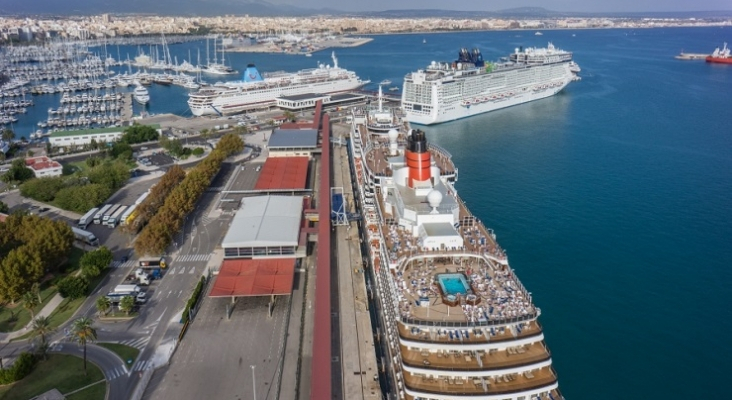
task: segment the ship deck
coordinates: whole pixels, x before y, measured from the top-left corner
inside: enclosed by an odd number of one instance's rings
[[[401,290],[402,298],[400,305],[402,315],[416,320],[461,323],[478,323],[495,324],[526,319],[536,315],[537,311],[531,302],[530,297],[510,268],[504,264],[490,259],[486,260],[478,255],[488,254],[493,259],[505,259],[505,255],[490,233],[475,217],[470,214],[463,203],[459,202],[461,223],[457,230],[465,242],[462,248],[440,250],[437,254],[420,248],[411,233],[394,224],[393,220],[388,219],[381,229],[385,234],[386,248],[390,250],[390,263],[399,264],[394,273],[397,288]],[[478,298],[476,304],[464,304],[460,306],[452,306],[445,304],[443,296],[435,280],[435,276],[444,273],[462,273],[469,280],[472,291]],[[429,302],[429,307],[415,305],[426,297]],[[377,198],[382,201],[377,191]],[[426,257],[420,258],[420,253]]]
[[[454,330],[449,328],[441,329],[437,332],[431,331],[425,331],[415,328],[411,329],[403,324],[398,324],[399,335],[404,339],[415,342],[434,343],[447,343],[474,344],[497,343],[504,342],[533,337],[541,337],[543,331],[539,322],[537,320],[524,322],[520,332],[513,332],[505,327],[489,328],[473,328],[467,329],[468,335],[462,335],[456,339]],[[452,337],[449,333],[453,333]]]
[[[474,371],[497,370],[534,364],[551,359],[551,354],[542,341],[526,345],[508,347],[506,350],[476,351],[446,351],[430,352],[426,350],[411,349],[401,344],[402,361],[406,365],[427,369],[459,371]]]
[[[544,367],[539,369],[525,372],[521,374],[517,373],[508,374],[485,378],[455,378],[447,376],[429,376],[421,374],[413,374],[405,371],[404,376],[405,386],[412,390],[427,393],[437,393],[445,395],[449,394],[466,396],[507,394],[540,389],[557,383],[557,377],[555,371],[550,367]]]

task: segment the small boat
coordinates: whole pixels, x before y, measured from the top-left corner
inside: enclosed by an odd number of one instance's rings
[[[535,31],[535,36],[541,36],[544,34],[541,32],[537,31],[536,33]]]
[[[387,90],[391,91],[398,91],[399,89],[399,87],[392,87]]]
[[[391,84],[392,82],[391,80],[385,79],[380,82],[380,85],[386,86]]]
[[[423,39],[422,43],[425,44],[427,43],[426,39]]]

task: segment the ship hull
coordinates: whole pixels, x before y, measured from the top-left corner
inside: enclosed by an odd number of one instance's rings
[[[485,101],[463,105],[456,104],[454,107],[444,107],[441,109],[437,109],[431,113],[425,114],[407,111],[405,116],[410,123],[421,125],[432,125],[461,119],[493,111],[550,97],[562,91],[569,83],[572,79],[567,79],[552,86],[548,85],[536,85],[533,87],[526,87],[525,90],[517,89],[510,93],[515,93],[510,96],[500,97],[500,94],[485,96],[488,97]],[[533,89],[538,86],[540,89]]]
[[[342,82],[327,86],[323,85],[304,85],[287,88],[278,88],[266,93],[259,93],[255,95],[244,93],[227,96],[221,96],[214,98],[207,102],[202,102],[194,103],[189,101],[189,107],[193,116],[220,115],[227,115],[234,114],[253,109],[276,105],[276,98],[281,96],[298,95],[311,93],[334,94],[356,90],[363,86],[365,82],[353,80]]]
[[[715,57],[709,56],[707,57],[706,58],[706,62],[712,63],[727,64],[732,64],[732,57],[725,57],[727,58],[719,57]]]

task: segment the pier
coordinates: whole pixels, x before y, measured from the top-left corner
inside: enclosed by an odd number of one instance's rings
[[[132,103],[133,101],[131,92],[123,95],[122,102],[122,109],[121,116],[123,121],[131,121],[133,114],[133,108]]]

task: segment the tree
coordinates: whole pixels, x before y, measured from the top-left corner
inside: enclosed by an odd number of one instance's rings
[[[4,213],[5,214],[9,213],[9,206],[5,203],[1,201],[0,202],[0,213]]]
[[[101,164],[102,163],[102,159],[99,157],[94,156],[90,157],[85,160],[85,164],[90,168],[93,168]]]
[[[31,285],[31,293],[37,297],[39,303],[43,302],[42,301],[41,294],[40,283],[36,282]]]
[[[290,111],[285,111],[283,114],[286,120],[294,122],[296,119],[296,114]]]
[[[56,330],[51,325],[51,320],[49,316],[39,316],[33,320],[32,329],[31,333],[32,337],[40,337],[41,343],[41,348],[44,348],[46,344],[46,338]],[[44,359],[45,357],[45,350],[44,352]]]
[[[192,155],[199,157],[203,155],[204,153],[204,149],[200,147],[195,147],[191,152]]]
[[[111,307],[111,301],[105,296],[100,296],[96,301],[96,307],[100,314],[106,314]]]
[[[119,306],[120,310],[124,312],[128,315],[132,312],[135,306],[135,301],[134,297],[130,296],[124,296],[120,301]]]
[[[37,296],[33,293],[29,291],[23,294],[22,297],[23,303],[23,307],[28,310],[31,315],[31,319],[35,319],[34,310],[40,303]]]
[[[61,189],[56,195],[55,203],[61,208],[72,211],[83,213],[103,203],[113,192],[113,190],[100,184],[90,184],[82,186],[72,186]]]
[[[99,149],[99,143],[95,140],[97,139],[92,138],[90,144],[89,143],[89,147],[91,150],[95,150]]]
[[[136,124],[126,128],[122,137],[122,141],[129,144],[142,143],[142,142],[158,140],[159,134],[157,130],[151,126],[145,125],[140,125]]]
[[[11,129],[6,128],[5,130],[4,128],[1,134],[1,137],[3,141],[10,142],[16,138],[15,132]]]
[[[83,346],[83,353],[85,376],[87,373],[86,345],[90,342],[94,342],[97,338],[97,334],[96,329],[92,326],[93,320],[87,317],[81,317],[73,322],[71,331],[72,333],[71,337],[73,341]]]
[[[11,303],[20,298],[22,294],[30,289],[32,283],[37,282],[42,276],[44,272],[43,262],[40,255],[37,250],[27,245],[23,245],[9,251],[0,264],[0,295],[3,299],[11,301]]]
[[[85,253],[81,258],[79,263],[83,274],[85,277],[90,278],[98,276],[101,272],[111,264],[113,260],[113,254],[107,247],[103,246],[95,250]]]
[[[33,179],[27,181],[20,186],[20,192],[22,196],[31,198],[43,202],[50,202],[54,200],[56,195],[64,186],[64,180],[60,177],[44,177]]]
[[[87,291],[89,282],[84,277],[74,276],[68,276],[60,281],[59,280],[58,287],[59,293],[62,297],[71,299],[75,299],[80,298],[85,296]]]
[[[7,183],[14,182],[23,182],[32,178],[35,176],[32,170],[25,165],[25,159],[20,158],[14,160],[11,165],[8,171],[2,176],[2,180]]]

